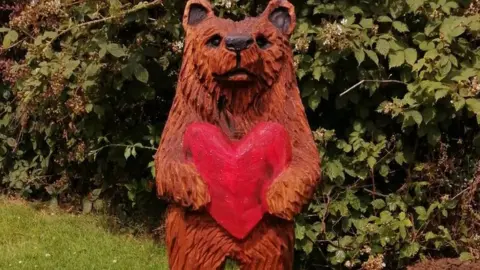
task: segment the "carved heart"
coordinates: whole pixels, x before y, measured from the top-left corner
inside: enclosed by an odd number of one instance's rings
[[[206,209],[216,221],[220,225],[233,236],[239,239],[245,238],[261,219],[267,210],[265,198],[266,190],[272,182],[288,165],[291,159],[291,143],[287,132],[284,127],[277,123],[265,122],[259,124],[240,140],[232,141],[216,126],[205,123],[193,123],[188,127],[184,136],[183,147],[186,160],[194,163],[196,168],[209,190],[211,201]]]

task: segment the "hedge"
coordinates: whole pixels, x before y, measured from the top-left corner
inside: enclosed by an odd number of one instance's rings
[[[480,1],[448,0],[393,0],[387,1],[321,0],[293,1],[298,16],[296,32],[291,39],[298,79],[310,123],[322,160],[323,180],[312,202],[296,220],[297,269],[347,268],[382,269],[398,269],[424,258],[451,257],[471,259],[480,257],[480,206],[478,160],[480,109]],[[0,103],[0,189],[2,193],[19,194],[30,199],[50,200],[54,204],[78,205],[86,212],[111,209],[130,217],[147,209],[153,209],[149,214],[160,215],[164,206],[155,197],[153,157],[173,98],[182,55],[183,35],[180,20],[185,1],[89,0],[74,1],[41,0],[37,1],[11,1],[0,6],[0,35],[3,40],[0,61],[2,76]],[[268,1],[216,0],[214,4],[218,16],[238,19],[261,12]]]

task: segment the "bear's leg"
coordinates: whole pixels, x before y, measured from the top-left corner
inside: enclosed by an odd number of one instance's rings
[[[242,270],[293,270],[294,248],[294,223],[284,221],[274,218],[266,218],[266,221],[262,221],[245,243],[243,249],[244,259],[241,266]]]
[[[222,269],[226,258],[234,249],[235,245],[231,240],[207,214],[201,213],[189,213],[180,208],[172,207],[167,214],[166,227],[166,241],[170,270],[211,270]]]

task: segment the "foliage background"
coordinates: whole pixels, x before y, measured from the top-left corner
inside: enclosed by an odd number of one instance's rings
[[[450,0],[376,0],[366,1],[294,0],[298,16],[297,28],[292,40],[299,83],[313,132],[323,159],[323,181],[312,203],[298,219],[296,227],[297,247],[296,265],[298,269],[358,268],[371,269],[399,269],[421,258],[456,257],[471,259],[480,257],[479,170],[477,166],[477,148],[480,144],[480,83],[480,1]],[[152,156],[156,148],[173,98],[183,46],[180,20],[185,1],[89,0],[37,0],[33,1],[4,1],[0,6],[2,48],[0,52],[0,192],[49,201],[53,204],[78,206],[84,212],[109,210],[125,223],[151,218],[154,224],[160,217],[165,204],[157,200],[154,191]],[[216,0],[214,4],[218,15],[239,18],[260,13],[268,1]]]

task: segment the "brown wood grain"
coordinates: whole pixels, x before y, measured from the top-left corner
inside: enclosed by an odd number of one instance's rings
[[[175,98],[155,158],[157,192],[160,197],[173,201],[167,220],[167,242],[171,269],[216,269],[221,266],[228,255],[241,262],[243,269],[292,269],[294,238],[293,219],[310,200],[320,179],[320,158],[305,114],[296,79],[291,48],[288,40],[295,26],[295,15],[293,5],[284,0],[272,0],[262,15],[237,22],[215,17],[209,2],[205,0],[192,0],[187,3],[183,23],[186,32],[184,55]],[[182,151],[182,138],[187,126],[194,121],[208,122],[217,126],[231,139],[240,139],[258,122],[271,121],[283,124],[292,140],[292,163],[274,182],[267,191],[268,214],[245,240],[238,241],[231,237],[207,215],[203,208],[211,201],[207,188],[192,164],[186,163]],[[270,42],[270,48],[262,49],[255,45],[237,54],[224,48],[222,43],[217,49],[206,45],[213,35],[224,37],[233,33],[255,37],[262,35]],[[238,64],[256,76],[252,82],[247,84],[236,83],[229,85],[218,81],[214,74],[223,74],[235,68]],[[268,17],[280,7],[290,14],[290,23],[282,28],[276,27]],[[199,5],[207,11],[202,21],[193,25],[189,24],[190,7]]]

